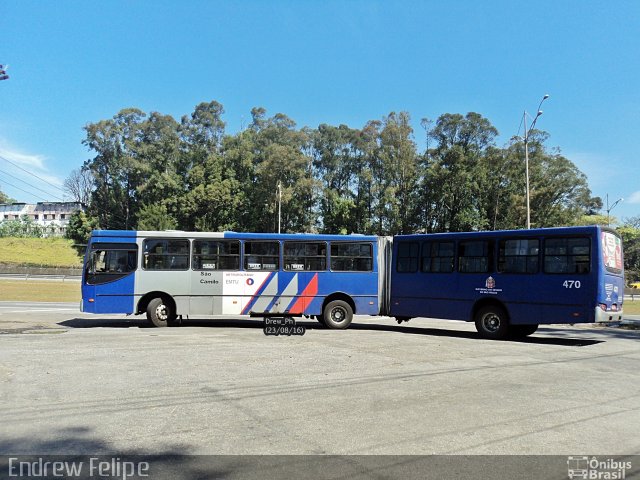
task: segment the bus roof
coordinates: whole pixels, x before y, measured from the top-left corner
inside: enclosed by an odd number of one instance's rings
[[[422,234],[416,234],[398,235],[393,237],[400,240],[417,239],[422,239],[426,236],[436,237],[440,238],[451,237],[461,238],[465,237],[470,238],[502,236],[523,237],[553,235],[564,235],[591,234],[599,230],[609,231],[618,235],[614,229],[595,225],[588,226],[554,227],[546,228],[511,230],[481,231],[471,232],[453,232]]]
[[[378,237],[374,235],[367,235],[355,234],[347,235],[325,234],[297,233],[245,233],[228,231],[222,232],[196,232],[172,230],[164,231],[109,230],[94,230],[92,233],[92,238],[141,238],[152,237],[175,238],[206,238],[210,239],[215,238],[220,238],[254,240],[262,239],[271,240],[287,240],[310,241],[314,240],[323,241],[376,241]]]

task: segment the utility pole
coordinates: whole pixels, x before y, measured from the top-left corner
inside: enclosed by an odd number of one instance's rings
[[[278,191],[278,234],[282,233],[281,232],[281,214],[282,194],[282,185],[280,181],[279,180],[277,185]]]

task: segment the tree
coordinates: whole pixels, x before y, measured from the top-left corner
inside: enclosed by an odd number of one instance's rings
[[[68,177],[64,182],[64,191],[69,194],[74,201],[79,202],[85,205],[89,204],[94,185],[94,177],[90,169],[84,166],[80,168],[72,170]]]
[[[378,234],[385,235],[400,233],[412,233],[416,227],[416,192],[415,188],[418,178],[418,161],[416,147],[413,137],[413,130],[410,124],[410,115],[406,112],[397,113],[393,112],[383,119],[379,146],[380,174],[377,187],[379,194],[377,205]]]
[[[571,161],[558,152],[549,153],[543,143],[549,138],[545,132],[534,130],[530,136],[529,147],[530,196],[531,225],[535,227],[567,226],[577,224],[583,215],[593,212],[601,200],[597,197],[592,197],[586,177]],[[505,224],[514,226],[510,228],[521,228],[525,225],[526,213],[525,189],[524,146],[521,141],[516,141],[507,148],[507,154],[513,164],[519,167],[513,172],[513,181],[516,186],[512,191],[512,207],[505,218]]]
[[[343,125],[335,127],[323,123],[315,130],[309,132],[313,162],[314,176],[317,180],[320,187],[319,214],[323,232],[330,233],[352,233],[356,227],[357,173],[360,167],[357,152],[357,141],[358,131]]]
[[[487,196],[490,163],[489,158],[499,163],[501,158],[488,150],[493,146],[498,132],[489,121],[477,113],[471,112],[463,116],[459,114],[444,114],[439,117],[432,128],[427,131],[428,138],[435,142],[435,146],[427,152],[424,158],[420,202],[425,212],[420,216],[425,223],[423,229],[428,232],[478,230],[488,228],[490,224],[487,214],[488,205],[495,205],[495,201]],[[503,179],[497,179],[492,190],[497,191]],[[494,154],[491,158],[488,153]]]
[[[617,229],[623,240],[624,258],[625,275],[627,282],[640,281],[640,216],[625,219],[623,226]]]
[[[143,207],[139,212],[137,230],[147,230],[158,231],[175,229],[177,225],[176,220],[169,214],[165,205],[161,204],[151,204]]]
[[[147,114],[137,109],[130,108],[122,110],[110,120],[105,120],[85,126],[86,137],[83,143],[97,155],[85,163],[85,167],[93,173],[94,183],[90,212],[97,217],[101,227],[107,229],[121,228],[128,229],[133,226],[138,207],[137,190],[140,184],[141,174],[141,166],[138,162],[135,149],[140,125]]]
[[[282,185],[282,223],[281,227],[283,232],[312,232],[317,230],[318,216],[316,205],[320,185],[313,177],[313,159],[306,151],[311,143],[307,132],[295,130],[295,122],[283,114],[279,113],[270,118],[266,118],[266,110],[256,107],[252,111],[253,120],[249,128],[252,132],[254,151],[253,157],[254,177],[249,194],[249,203],[253,207],[248,219],[249,230],[258,231],[277,231],[278,184]]]
[[[7,204],[16,202],[16,200],[10,197],[4,193],[5,192],[0,191],[0,203],[5,203]]]
[[[97,219],[86,215],[82,210],[76,210],[71,215],[65,233],[65,237],[71,239],[77,244],[82,245],[86,245],[93,229],[97,228]]]

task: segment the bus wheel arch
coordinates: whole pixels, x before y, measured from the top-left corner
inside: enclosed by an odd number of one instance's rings
[[[158,327],[172,326],[176,324],[177,312],[176,304],[172,296],[164,292],[149,292],[140,299],[138,303],[137,313],[142,313],[146,312],[147,318],[152,325]]]
[[[485,299],[477,302],[474,306],[472,315],[472,319],[475,323],[476,328],[478,332],[483,338],[492,339],[504,339],[508,337],[510,330],[510,319],[508,311],[502,302],[492,299]]]
[[[350,324],[356,311],[355,303],[351,297],[343,293],[335,293],[328,296],[323,303],[322,309],[321,322],[322,324],[331,329],[346,329]]]

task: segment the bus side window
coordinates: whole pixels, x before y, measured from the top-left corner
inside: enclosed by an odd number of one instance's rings
[[[330,250],[330,266],[332,271],[373,271],[373,249],[371,243],[361,242],[340,242],[331,243]]]
[[[421,269],[422,272],[435,273],[452,273],[454,268],[454,242],[446,241],[447,242],[436,241],[431,242],[424,242],[422,246]]]
[[[419,245],[417,242],[402,242],[398,244],[398,251],[396,269],[398,273],[414,273],[418,271]]]
[[[280,261],[280,243],[277,241],[248,241],[244,243],[244,266],[245,270],[259,270],[274,271],[279,269]]]
[[[498,271],[502,273],[510,273],[533,274],[538,272],[539,239],[508,239],[499,241]]]
[[[562,273],[567,274],[586,274],[590,272],[590,239],[586,237],[559,237],[545,239],[544,258],[544,272],[552,274]]]
[[[493,257],[493,241],[481,240],[477,241],[461,241],[458,246],[458,252],[459,272],[464,273],[487,273],[492,271]]]

